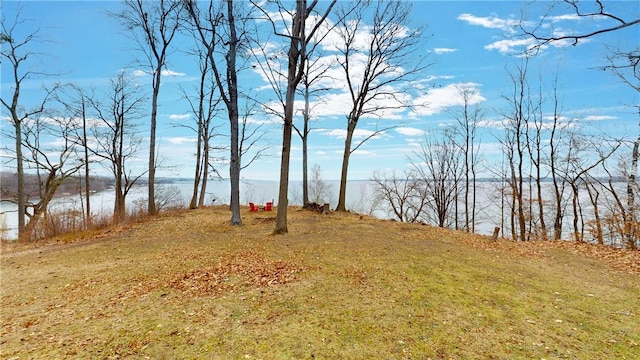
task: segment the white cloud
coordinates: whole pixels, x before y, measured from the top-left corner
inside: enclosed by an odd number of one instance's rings
[[[161,71],[161,75],[164,76],[170,77],[175,76],[185,76],[186,74],[187,73],[183,73],[174,71],[168,69],[164,69]],[[132,71],[132,75],[135,77],[141,77],[150,75],[150,73],[139,69],[137,69]]]
[[[464,13],[459,15],[457,19],[466,22],[471,25],[481,26],[487,28],[499,29],[507,31],[512,31],[514,27],[519,26],[519,20],[513,19],[504,19],[493,16],[483,17],[479,17],[468,13]]]
[[[421,129],[409,127],[399,127],[395,129],[395,131],[402,135],[415,137],[416,136],[420,136],[425,134],[425,131]]]
[[[611,120],[616,119],[618,118],[614,116],[602,115],[592,115],[585,117],[585,120],[592,121],[596,121]]]
[[[327,129],[319,131],[319,132],[325,135],[342,139],[346,138],[347,133],[346,129]],[[370,130],[364,129],[355,129],[353,135],[354,139],[362,139],[373,135],[375,132]],[[381,136],[385,133],[382,132],[375,136]]]
[[[185,76],[186,74],[187,73],[178,72],[167,69],[163,69],[161,72],[161,75],[164,76]]]
[[[568,21],[578,21],[583,19],[578,15],[576,14],[565,14],[563,15],[551,16],[547,17],[547,19],[553,22]]]
[[[170,137],[166,140],[170,143],[176,145],[181,145],[189,143],[194,143],[198,140],[194,137]]]
[[[428,76],[422,81],[427,82],[431,82],[435,80],[443,79],[447,80],[455,78],[455,76],[451,75],[431,75],[429,76]]]
[[[447,48],[434,48],[434,52],[437,54],[442,54],[451,53],[456,51],[459,49]]]
[[[189,114],[170,114],[169,117],[169,119],[174,120],[183,120],[188,119],[192,116]]]
[[[536,40],[532,38],[525,39],[512,39],[500,40],[492,43],[483,47],[487,50],[497,50],[503,54],[508,54],[516,52],[520,52],[523,50],[515,50],[513,49],[524,47],[528,49],[532,48],[536,44]]]
[[[442,112],[450,107],[464,105],[464,100],[460,89],[468,89],[472,91],[469,101],[470,105],[476,104],[486,100],[480,93],[479,88],[482,85],[475,83],[467,82],[465,83],[460,83],[450,84],[440,88],[429,89],[426,94],[415,99],[414,103],[416,107],[414,111],[414,115],[433,115]]]
[[[503,118],[502,120],[482,120],[478,121],[477,126],[477,127],[482,128],[494,128],[501,129],[505,128],[506,122]]]
[[[139,70],[134,70],[132,73],[132,75],[136,77],[140,77],[148,75],[145,71]]]

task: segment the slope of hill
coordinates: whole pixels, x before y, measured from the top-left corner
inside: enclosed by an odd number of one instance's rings
[[[113,358],[284,359],[288,358],[357,359],[544,359],[635,359],[640,351],[640,277],[634,264],[640,262],[640,252],[551,243],[517,244],[414,224],[403,224],[350,214],[322,215],[291,207],[289,235],[271,236],[275,212],[245,213],[243,227],[228,226],[229,210],[218,207],[158,217],[142,224],[128,225],[72,242],[29,245],[3,244],[1,259],[2,296],[0,304],[2,323],[0,350],[2,358]]]

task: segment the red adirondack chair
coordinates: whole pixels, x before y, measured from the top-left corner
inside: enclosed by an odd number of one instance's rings
[[[259,210],[257,206],[253,203],[251,202],[249,203],[250,211],[251,212],[257,212]]]
[[[264,211],[272,211],[273,202],[268,202],[265,204]]]

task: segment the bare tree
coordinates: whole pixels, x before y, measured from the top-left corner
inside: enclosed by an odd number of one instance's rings
[[[283,234],[288,232],[287,222],[289,175],[291,146],[294,111],[294,102],[297,88],[305,73],[308,55],[327,33],[321,35],[318,31],[327,18],[337,0],[330,0],[323,12],[319,13],[314,12],[319,1],[313,0],[309,5],[306,0],[297,0],[294,12],[290,11],[279,1],[275,2],[277,7],[277,17],[286,17],[287,21],[291,20],[287,33],[280,33],[277,29],[277,20],[273,18],[272,14],[252,1],[271,23],[275,34],[288,39],[288,48],[286,52],[287,62],[286,78],[287,82],[285,91],[274,89],[281,101],[284,111],[279,193],[278,197],[276,221],[274,234]],[[311,18],[316,21],[313,23],[307,21]]]
[[[639,228],[637,219],[633,219],[627,214],[628,205],[620,194],[624,191],[617,184],[620,179],[628,179],[629,175],[630,165],[626,156],[621,154],[629,150],[625,148],[618,157],[616,174],[612,172],[606,161],[602,163],[602,168],[606,175],[606,182],[599,182],[604,190],[609,195],[603,198],[608,200],[605,204],[607,210],[604,217],[602,228],[606,228],[607,236],[611,245],[616,245],[625,246],[632,249],[638,249],[638,236]],[[623,189],[628,192],[629,183],[627,181],[627,189]],[[621,144],[628,147],[628,143]],[[637,187],[632,191],[637,192]]]
[[[316,164],[311,168],[311,178],[309,184],[309,195],[312,202],[317,203],[323,203],[328,202],[328,198],[332,197],[331,196],[330,191],[330,186],[327,182],[323,180],[321,167]],[[303,206],[310,202],[308,201],[304,203],[303,202]]]
[[[270,145],[265,141],[269,132],[265,129],[267,122],[263,121],[257,121],[251,117],[255,115],[258,104],[252,100],[247,98],[245,104],[240,125],[239,146],[239,151],[242,162],[241,171],[247,168],[252,164],[264,156],[266,152],[270,149]]]
[[[138,45],[144,56],[144,60],[151,71],[152,79],[152,87],[150,125],[149,159],[148,174],[148,213],[152,215],[156,214],[155,197],[155,173],[157,165],[156,136],[158,100],[163,72],[166,68],[170,45],[179,27],[182,8],[182,0],[162,0],[154,1],[132,0],[124,0],[124,9],[120,12],[112,15],[120,20]]]
[[[126,197],[137,180],[146,173],[143,171],[136,175],[131,171],[129,163],[132,157],[138,152],[141,139],[135,135],[135,121],[140,119],[143,115],[141,111],[144,104],[144,97],[134,85],[124,72],[120,72],[110,83],[110,93],[106,94],[103,102],[96,98],[91,99],[92,110],[96,113],[98,122],[91,128],[95,143],[90,147],[92,154],[105,161],[104,165],[113,173],[115,184],[114,221],[121,221],[125,219],[126,213]]]
[[[550,8],[546,14],[550,14],[554,8],[559,8],[562,13],[569,11],[580,18],[587,19],[594,19],[607,20],[604,25],[600,22],[595,22],[591,23],[593,27],[587,29],[583,32],[567,32],[569,31],[556,32],[553,27],[547,26],[546,22],[549,17],[542,17],[537,21],[533,21],[529,19],[523,19],[520,23],[520,29],[523,35],[538,40],[537,49],[549,43],[560,42],[568,42],[573,45],[577,45],[580,41],[609,32],[616,31],[640,25],[640,17],[636,10],[635,14],[629,7],[624,6],[625,12],[621,10],[618,15],[609,10],[613,3],[599,0],[592,2],[588,2],[576,0],[551,1]]]
[[[592,2],[573,0],[551,1],[546,16],[541,17],[536,21],[523,18],[520,23],[520,35],[537,40],[537,44],[532,47],[534,51],[538,50],[549,44],[555,43],[576,45],[585,40],[615,31],[633,31],[631,29],[640,25],[640,13],[625,5],[616,9],[617,4],[613,2],[606,2],[599,0]],[[636,90],[640,89],[640,53],[637,42],[631,41],[629,50],[622,50],[616,46],[609,45],[610,55],[608,56],[609,64],[601,68],[611,71],[628,85]],[[551,14],[557,10],[563,14],[567,12],[572,13],[580,19],[600,20],[588,23],[585,31],[558,31],[548,24]],[[632,171],[628,174],[627,185],[627,207],[625,223],[632,222],[634,217],[636,180],[637,168],[632,166]],[[637,164],[639,156],[640,136],[637,137],[631,152],[631,164]],[[638,108],[640,113],[640,107],[633,105]]]
[[[217,85],[215,81],[208,57],[203,53],[202,48],[198,47],[192,55],[196,56],[199,64],[200,74],[198,85],[196,91],[196,96],[190,96],[187,91],[183,91],[195,120],[195,124],[181,124],[178,126],[183,126],[192,130],[197,134],[193,190],[189,206],[190,210],[204,206],[205,196],[208,178],[210,169],[217,173],[216,169],[209,163],[211,151],[222,148],[216,147],[212,147],[211,142],[216,135],[218,126],[213,125],[213,120],[218,111],[217,107],[221,99],[216,93]]]
[[[353,137],[360,118],[370,116],[383,116],[385,112],[406,109],[409,105],[406,98],[402,95],[405,91],[402,86],[408,84],[423,70],[427,67],[418,54],[422,33],[417,29],[409,29],[411,6],[406,2],[391,0],[379,0],[375,1],[363,0],[347,7],[342,7],[339,11],[340,22],[336,29],[339,40],[337,61],[344,73],[349,97],[351,101],[351,109],[347,117],[346,135],[343,156],[337,211],[346,211],[346,191],[350,156],[367,141],[389,129],[378,129],[354,146]]]
[[[250,40],[251,33],[248,27],[248,12],[237,24],[236,19],[237,5],[231,0],[226,0],[226,7],[216,8],[216,2],[211,1],[205,9],[201,9],[196,1],[184,0],[186,8],[200,43],[206,54],[222,99],[227,109],[230,126],[230,153],[231,217],[230,224],[235,225],[242,225],[240,210],[240,198],[239,191],[240,187],[241,155],[239,133],[239,101],[238,74],[239,68],[237,64],[238,58],[238,50],[247,44]]]
[[[585,136],[572,136],[571,146],[574,151],[574,155],[570,159],[570,172],[567,174],[568,182],[572,190],[573,227],[574,241],[583,241],[583,232],[584,226],[580,226],[583,219],[583,213],[581,209],[579,194],[580,187],[588,181],[588,176],[589,172],[598,167],[613,155],[617,151],[621,144],[619,140],[613,140],[589,138]],[[595,149],[597,155],[596,159],[592,159],[584,155],[585,149]]]
[[[411,160],[411,165],[421,183],[424,188],[426,203],[435,215],[437,227],[447,227],[454,223],[455,219],[452,213],[459,187],[459,173],[461,169],[461,152],[452,139],[453,134],[445,130],[440,138],[433,135],[426,137],[420,145],[420,149],[415,151]]]
[[[17,175],[17,197],[16,201],[18,206],[18,235],[21,239],[25,233],[26,219],[27,213],[24,172],[23,153],[22,145],[23,123],[43,113],[49,94],[47,93],[40,103],[26,110],[21,98],[21,88],[24,82],[39,76],[47,76],[47,73],[35,71],[32,67],[28,67],[28,61],[41,55],[30,49],[32,45],[40,40],[40,28],[27,33],[23,36],[15,37],[22,32],[22,27],[27,27],[28,21],[22,18],[22,14],[18,11],[12,20],[8,20],[3,17],[0,26],[0,32],[1,58],[8,61],[11,67],[11,79],[6,82],[11,81],[12,85],[9,93],[9,97],[0,99],[3,107],[8,112],[13,131],[14,145]]]
[[[306,68],[301,82],[303,86],[301,90],[304,99],[303,120],[303,124],[302,128],[292,125],[301,139],[302,143],[302,190],[303,188],[302,202],[303,206],[309,202],[308,165],[308,139],[311,131],[310,122],[312,117],[311,110],[312,112],[311,97],[319,98],[322,93],[330,89],[326,87],[315,87],[317,84],[322,82],[327,76],[330,65],[320,62],[321,55],[316,51],[311,52],[310,56],[314,56],[314,59],[309,59],[306,64]]]
[[[609,64],[603,67],[604,70],[611,71],[625,84],[640,93],[640,47],[629,51],[625,51],[609,46],[610,55],[608,57]],[[638,187],[637,181],[638,161],[640,157],[640,135],[632,142],[631,153],[631,168],[627,175],[627,201],[624,219],[627,237],[626,242],[631,248],[636,248],[636,239],[631,235],[633,224],[637,223],[637,214],[636,195]],[[640,126],[640,104],[634,104],[639,120],[639,128]]]
[[[415,170],[407,169],[399,176],[394,172],[389,175],[382,173],[374,173],[371,180],[374,184],[374,191],[377,200],[388,206],[388,213],[392,214],[398,221],[405,222],[415,222],[427,220],[427,209],[429,205],[429,192],[424,180],[419,177]]]
[[[517,66],[514,72],[509,72],[512,88],[512,93],[504,97],[509,104],[510,110],[505,116],[505,137],[502,143],[508,162],[509,170],[509,182],[511,190],[512,200],[511,229],[513,238],[522,241],[528,240],[529,236],[526,221],[527,216],[525,212],[526,201],[524,183],[524,174],[527,124],[536,110],[532,104],[527,76],[528,66],[528,59],[524,59],[523,64]]]
[[[457,125],[454,131],[459,139],[458,141],[463,157],[463,167],[462,171],[464,191],[463,199],[465,222],[463,229],[468,232],[475,232],[477,208],[477,177],[479,157],[479,145],[477,137],[477,130],[479,122],[484,119],[484,112],[479,105],[474,103],[478,94],[474,86],[462,86],[458,88],[458,92],[463,101],[461,108],[452,111],[451,115],[456,121]]]
[[[91,191],[90,180],[90,169],[88,131],[90,124],[88,117],[89,95],[81,88],[73,84],[64,84],[56,87],[54,94],[54,100],[63,107],[62,115],[75,120],[69,124],[74,129],[76,141],[82,150],[82,158],[84,170],[84,195],[85,199],[84,212],[84,222],[85,228],[90,228],[92,223],[91,206],[90,195]]]
[[[68,117],[38,117],[23,123],[23,146],[27,151],[24,161],[29,164],[28,167],[36,171],[38,182],[38,192],[35,202],[27,202],[27,207],[32,209],[29,220],[24,229],[26,236],[31,239],[36,239],[45,235],[36,233],[37,227],[41,218],[47,211],[49,205],[60,185],[83,167],[83,162],[76,159],[77,140],[75,136],[76,128],[76,122],[74,118]]]
[[[184,199],[182,198],[179,186],[175,185],[162,185],[158,187],[155,201],[159,212],[165,209],[179,209],[183,207]]]
[[[604,245],[604,239],[603,222],[600,209],[600,199],[602,186],[602,182],[595,177],[589,174],[587,174],[585,181],[585,186],[588,193],[593,211],[593,219],[590,223],[591,233],[599,245]]]

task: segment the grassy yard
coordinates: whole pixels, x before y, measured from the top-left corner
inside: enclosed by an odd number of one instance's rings
[[[229,212],[222,207],[201,210],[180,212],[73,241],[31,245],[3,245],[1,257],[1,359],[145,359],[615,359],[638,359],[640,355],[640,274],[640,253],[552,243],[518,244],[414,224],[403,224],[350,214],[322,215],[291,207],[288,236],[271,236],[275,212],[244,213],[244,227],[228,226]]]

